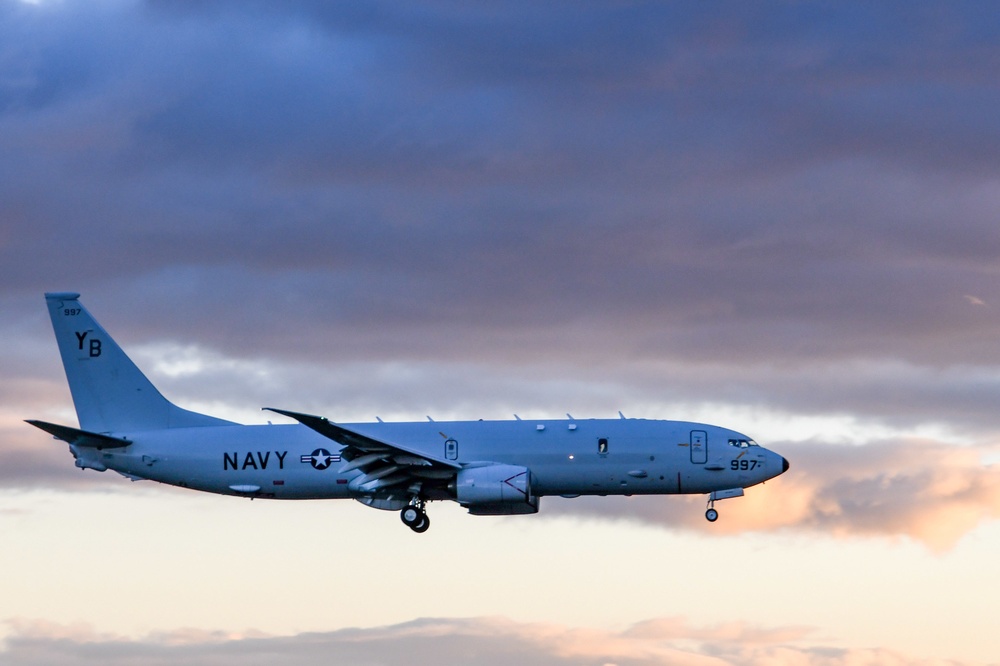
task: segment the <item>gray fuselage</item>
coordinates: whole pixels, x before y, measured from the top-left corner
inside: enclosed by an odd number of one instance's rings
[[[690,422],[635,419],[593,419],[589,420],[545,420],[377,423],[343,424],[355,432],[466,466],[482,463],[505,463],[526,467],[531,471],[533,491],[538,495],[615,495],[699,493],[756,485],[783,472],[784,458],[759,446],[740,433],[720,427]],[[99,469],[104,466],[132,477],[216,493],[284,499],[351,498],[350,481],[361,473],[357,469],[341,473],[340,451],[344,448],[303,425],[231,425],[114,433],[133,442],[130,446],[111,449],[77,448],[81,462]]]

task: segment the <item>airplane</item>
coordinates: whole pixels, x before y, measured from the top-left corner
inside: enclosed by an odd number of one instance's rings
[[[789,461],[735,430],[693,422],[621,418],[548,420],[413,422],[336,423],[324,417],[276,408],[264,408],[298,422],[279,425],[243,425],[178,407],[163,396],[79,301],[79,293],[60,292],[44,294],[79,422],[79,428],[36,420],[25,421],[68,444],[77,468],[116,472],[132,480],[146,480],[218,494],[271,499],[354,499],[371,508],[399,512],[403,524],[420,534],[431,525],[425,506],[432,501],[455,501],[474,515],[537,514],[542,496],[708,494],[706,519],[717,521],[716,501],[743,496],[745,489],[788,471]]]

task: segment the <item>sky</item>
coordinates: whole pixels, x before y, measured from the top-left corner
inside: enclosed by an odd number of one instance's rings
[[[987,2],[327,2],[0,0],[0,665],[289,663],[605,665],[690,664],[999,664],[995,601],[1000,595],[1000,223],[1000,14]],[[704,497],[543,498],[538,516],[472,517],[454,504],[433,504],[431,531],[413,535],[394,515],[350,502],[268,502],[207,495],[75,468],[66,447],[23,423],[24,418],[77,423],[42,297],[44,291],[74,291],[166,396],[185,407],[246,423],[266,423],[263,405],[325,415],[336,421],[593,417],[700,420],[743,431],[791,461],[787,474],[718,504],[719,522],[704,521]]]

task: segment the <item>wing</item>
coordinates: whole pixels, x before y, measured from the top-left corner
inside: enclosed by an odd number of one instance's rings
[[[340,473],[358,470],[362,474],[352,480],[349,487],[353,491],[363,495],[388,499],[416,497],[428,498],[437,495],[435,491],[446,489],[448,484],[454,479],[461,466],[451,461],[437,458],[406,446],[373,438],[333,423],[324,417],[271,408],[264,409],[290,417],[320,434],[343,446],[340,457],[348,462],[339,469]]]

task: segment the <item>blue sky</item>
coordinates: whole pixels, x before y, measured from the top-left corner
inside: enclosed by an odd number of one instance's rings
[[[454,3],[74,2],[0,2],[0,501],[8,573],[0,576],[0,626],[5,664],[80,663],[89,655],[119,663],[225,663],[279,654],[298,664],[362,648],[373,663],[401,663],[421,650],[459,664],[472,649],[482,663],[718,663],[997,662],[988,602],[1000,591],[993,560],[1000,545],[1000,454],[995,406],[1000,395],[1000,296],[998,16],[990,3]],[[73,289],[166,394],[180,405],[256,424],[265,405],[325,414],[335,420],[462,418],[633,416],[703,420],[745,431],[792,461],[790,473],[721,506],[720,522],[704,523],[702,498],[550,499],[537,517],[490,519],[435,505],[435,528],[418,540],[391,515],[346,502],[271,504],[197,495],[74,469],[67,451],[21,422],[26,418],[75,422],[41,292]]]

